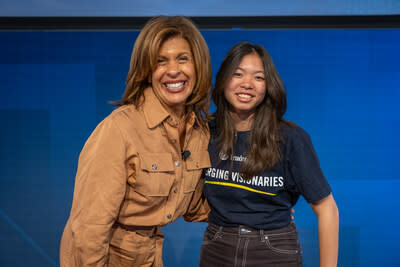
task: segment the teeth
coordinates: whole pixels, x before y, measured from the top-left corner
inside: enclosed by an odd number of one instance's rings
[[[238,94],[239,97],[244,98],[251,98],[251,96],[246,94]]]
[[[184,82],[180,82],[178,83],[167,83],[165,84],[167,88],[172,89],[176,89],[181,88],[184,84]]]

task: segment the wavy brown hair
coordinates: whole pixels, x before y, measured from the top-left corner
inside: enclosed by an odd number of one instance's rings
[[[141,31],[135,42],[132,53],[130,63],[130,69],[127,76],[126,83],[126,88],[121,101],[116,104],[121,105],[133,104],[137,107],[140,105],[143,98],[143,93],[146,88],[150,86],[151,75],[157,67],[157,61],[162,44],[167,40],[173,37],[180,37],[184,39],[189,43],[193,57],[194,65],[196,73],[196,79],[193,91],[186,101],[187,110],[193,110],[201,126],[205,126],[206,122],[205,118],[202,114],[208,115],[209,97],[212,88],[211,77],[211,64],[208,47],[203,37],[198,29],[190,19],[182,16],[160,16],[152,18],[148,21]]]
[[[246,160],[242,163],[240,171],[241,176],[247,180],[263,171],[270,169],[281,160],[280,144],[283,140],[280,130],[280,124],[285,121],[282,118],[286,110],[286,94],[284,85],[269,54],[264,47],[247,42],[241,42],[231,48],[225,57],[217,74],[216,79],[215,88],[212,95],[213,100],[217,108],[215,115],[215,119],[218,132],[217,139],[220,151],[226,155],[233,156],[234,152],[234,145],[236,141],[236,130],[234,126],[234,122],[230,114],[230,105],[224,95],[225,88],[229,82],[244,56],[255,53],[259,56],[263,63],[265,77],[266,91],[265,97],[256,109],[253,119],[250,136],[249,146]]]

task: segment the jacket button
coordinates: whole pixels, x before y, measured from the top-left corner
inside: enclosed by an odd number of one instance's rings
[[[169,213],[167,216],[168,219],[171,219],[172,217],[171,213],[170,215]]]
[[[179,167],[180,166],[180,162],[178,161],[176,161],[175,164],[176,167]]]
[[[152,168],[153,170],[157,170],[157,165],[156,164],[152,164]]]
[[[173,192],[176,193],[178,193],[176,192],[178,191],[176,187]]]

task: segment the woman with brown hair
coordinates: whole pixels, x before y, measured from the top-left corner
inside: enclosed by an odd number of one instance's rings
[[[200,267],[279,266],[302,266],[302,252],[298,241],[297,230],[290,213],[301,194],[308,202],[318,217],[318,225],[321,266],[336,266],[338,249],[338,210],[329,186],[320,168],[319,162],[308,134],[293,123],[283,120],[283,116],[286,110],[286,95],[284,86],[267,51],[261,46],[243,42],[234,46],[227,54],[217,75],[213,98],[217,108],[214,119],[210,125],[210,141],[209,148],[211,167],[205,170],[205,185],[203,191],[211,209],[208,226],[203,239],[200,263]]]
[[[162,266],[162,253],[163,235],[160,227],[174,221],[181,216],[190,221],[203,220],[207,209],[202,213],[203,204],[192,200],[199,199],[204,184],[200,177],[203,168],[210,166],[207,148],[209,137],[206,119],[203,114],[207,114],[207,104],[211,86],[211,65],[207,46],[201,34],[189,19],[182,17],[168,17],[160,16],[152,19],[144,26],[135,43],[132,54],[125,92],[118,108],[98,125],[87,141],[80,155],[71,213],[63,234],[60,251],[60,262],[62,267],[81,266]]]

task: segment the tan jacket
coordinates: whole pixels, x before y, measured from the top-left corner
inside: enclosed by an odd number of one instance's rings
[[[207,147],[209,139],[209,132],[200,129],[195,121],[194,113],[190,114],[186,127],[186,137],[184,150],[189,150],[191,154],[186,161],[182,161],[178,129],[169,123],[170,117],[150,88],[145,91],[145,102],[137,109],[132,105],[126,105],[117,109],[100,123],[87,141],[80,155],[71,213],[63,234],[60,251],[61,266],[106,266],[109,244],[114,238],[112,227],[116,222],[125,225],[143,226],[166,225],[181,216],[190,221],[206,220],[207,215],[207,205],[202,205],[201,194],[203,183],[201,176],[202,168],[211,167]],[[123,246],[131,246],[129,238],[119,238],[118,242]]]

